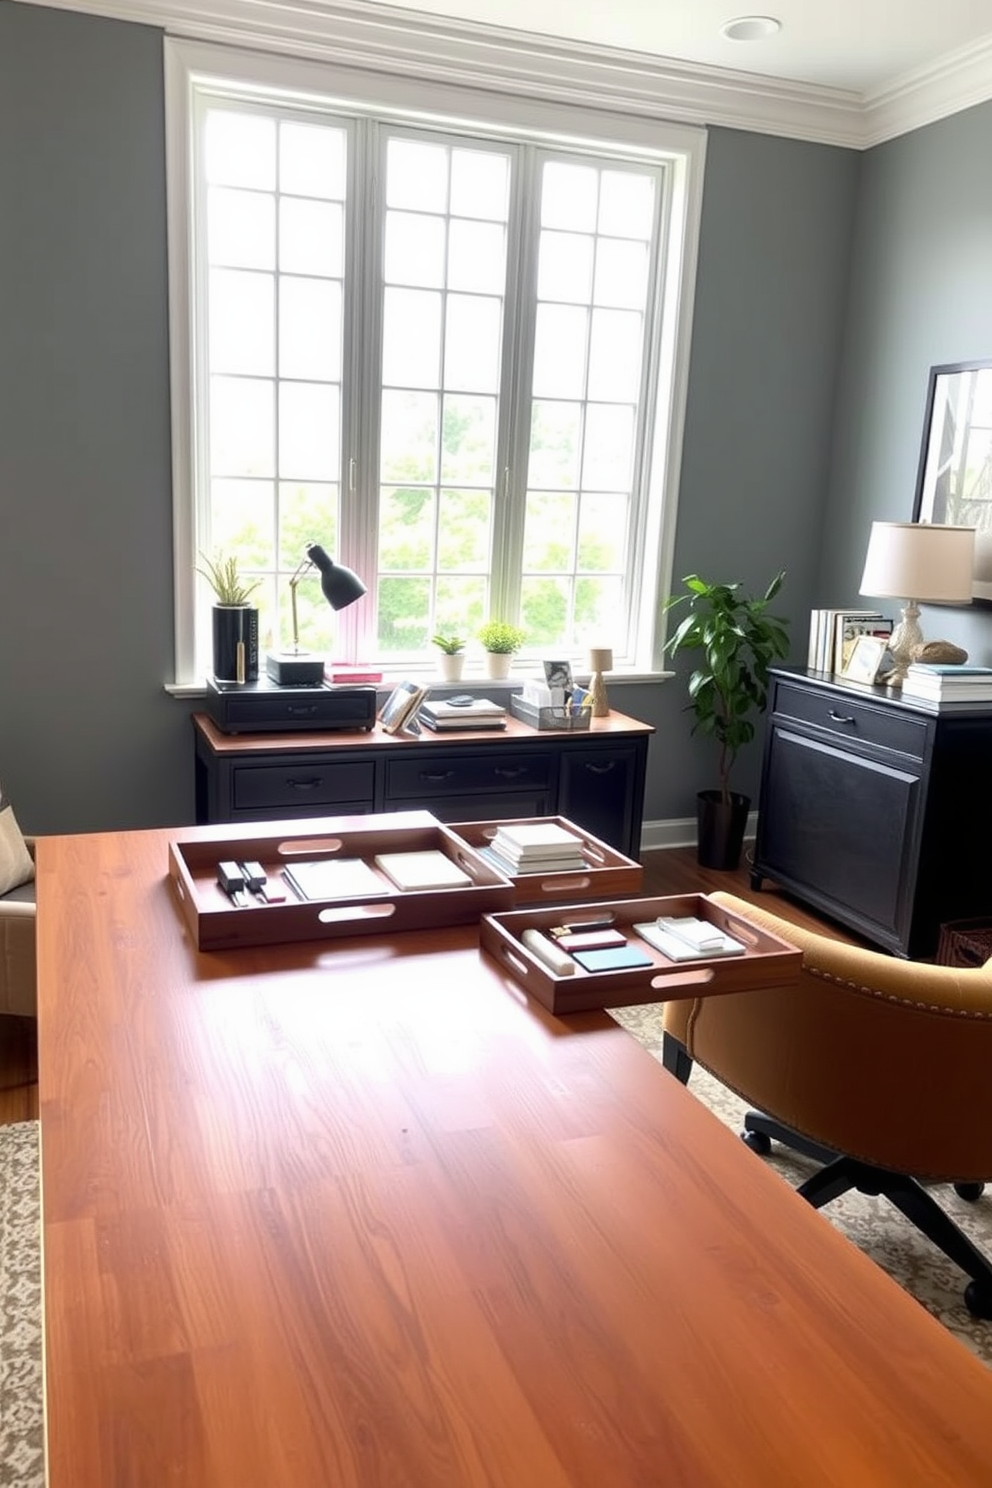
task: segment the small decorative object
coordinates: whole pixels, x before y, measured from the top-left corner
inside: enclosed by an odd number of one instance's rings
[[[891,635],[890,648],[895,665],[885,682],[893,689],[900,688],[916,648],[925,642],[919,623],[919,601],[946,604],[971,604],[975,545],[974,527],[873,521],[860,590],[863,595],[904,599],[901,620]]]
[[[260,583],[259,579],[246,581],[241,577],[236,556],[219,553],[212,560],[201,554],[203,565],[196,570],[208,580],[217,598],[212,614],[213,674],[218,681],[242,684],[258,680],[258,610],[247,602]]]
[[[610,707],[603,673],[611,670],[613,666],[613,654],[611,648],[592,648],[588,654],[588,662],[591,672],[588,699],[593,717],[605,717],[609,715]]]
[[[427,698],[429,688],[409,680],[404,680],[395,687],[380,711],[379,722],[384,732],[394,735],[402,731],[417,734],[420,730],[416,715],[422,702]]]
[[[441,653],[439,664],[442,677],[448,681],[457,681],[461,679],[465,658],[464,653],[465,641],[456,632],[448,634],[440,633],[432,637],[432,644],[438,647]]]
[[[323,547],[316,543],[309,543],[306,548],[305,555],[290,579],[292,630],[292,648],[287,652],[268,653],[267,674],[279,685],[321,685],[324,679],[325,658],[300,648],[297,603],[297,586],[304,575],[312,566],[319,570],[321,591],[333,610],[338,611],[352,604],[366,593],[366,585],[351,569],[333,562]]]
[[[479,629],[478,637],[488,654],[488,675],[492,678],[503,678],[509,674],[513,654],[523,645],[526,635],[523,629],[509,622],[490,620]]]
[[[884,638],[863,634],[857,638],[841,674],[847,680],[870,685],[878,679],[885,660],[888,648]]]
[[[935,640],[914,648],[912,660],[917,663],[953,665],[964,665],[968,660],[968,651],[948,641]]]
[[[689,708],[696,715],[692,732],[715,738],[720,748],[718,767],[720,789],[698,792],[698,860],[702,866],[723,869],[737,868],[751,799],[730,789],[730,774],[739,749],[754,738],[755,726],[751,713],[765,710],[769,667],[774,660],[788,655],[787,620],[768,614],[768,606],[784,583],[784,572],[779,572],[759,599],[740,595],[740,584],[710,584],[693,573],[682,580],[688,593],[668,597],[666,610],[684,602],[689,610],[664,648],[673,656],[686,649],[702,653],[688,680]]]

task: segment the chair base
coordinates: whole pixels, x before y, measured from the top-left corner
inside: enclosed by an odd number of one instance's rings
[[[747,1111],[741,1138],[756,1152],[767,1156],[774,1140],[823,1164],[796,1191],[815,1208],[820,1208],[851,1189],[870,1195],[885,1197],[971,1279],[963,1294],[968,1311],[977,1319],[992,1320],[992,1263],[979,1251],[916,1179],[842,1154],[817,1143],[761,1112]],[[683,1085],[688,1083],[694,1062],[682,1042],[667,1032],[663,1034],[662,1063]],[[979,1182],[954,1184],[959,1196],[971,1202],[979,1198],[985,1186]]]

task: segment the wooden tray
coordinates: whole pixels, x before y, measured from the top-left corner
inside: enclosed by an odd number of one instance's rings
[[[403,813],[391,813],[388,826],[373,815],[336,819],[318,830],[313,820],[305,823],[282,822],[277,833],[226,835],[221,827],[214,837],[169,843],[169,875],[198,950],[212,950],[358,935],[399,932],[476,922],[482,914],[512,907],[515,887],[446,827],[423,812],[413,812],[411,825],[397,824]],[[221,860],[259,861],[271,880],[280,879],[282,869],[293,861],[314,861],[337,858],[360,858],[372,868],[387,890],[383,895],[302,901],[287,887],[286,903],[266,904],[251,899],[246,907],[235,906],[216,882],[217,864]],[[473,879],[472,886],[400,891],[372,862],[377,853],[439,849]]]
[[[675,896],[623,900],[486,914],[480,925],[480,943],[530,995],[555,1014],[733,993],[794,983],[802,960],[802,951],[697,893]],[[611,914],[613,925],[652,960],[651,968],[590,973],[577,964],[572,975],[557,975],[521,942],[522,932],[529,928],[545,931],[567,919],[569,924],[603,919]],[[632,931],[633,924],[657,919],[659,915],[697,917],[711,922],[747,946],[745,954],[675,963]]]
[[[543,903],[566,903],[584,899],[597,899],[636,894],[642,889],[643,869],[641,864],[625,856],[586,832],[583,828],[561,816],[537,818],[513,818],[514,823],[536,823],[557,825],[572,833],[580,840],[587,867],[582,870],[513,875],[507,870],[506,875],[515,887],[515,905],[535,905]],[[450,829],[472,849],[488,846],[499,828],[511,824],[509,819],[452,824]]]

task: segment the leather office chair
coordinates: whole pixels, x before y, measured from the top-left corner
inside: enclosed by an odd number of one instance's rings
[[[851,1188],[887,1197],[972,1279],[965,1292],[966,1305],[975,1317],[992,1318],[992,1264],[969,1240],[919,1181],[953,1184],[961,1198],[978,1199],[992,1174],[992,962],[966,969],[909,962],[830,939],[798,927],[732,895],[717,892],[714,901],[801,948],[804,954],[798,986],[666,1003],[664,1011],[663,1061],[685,1084],[695,1060],[756,1109],[746,1114],[744,1140],[766,1154],[774,1138],[824,1164],[797,1190],[817,1209]]]
[[[0,1013],[37,1017],[37,990],[35,916],[35,882],[31,881],[0,896]],[[33,857],[34,847],[32,839],[25,839]]]

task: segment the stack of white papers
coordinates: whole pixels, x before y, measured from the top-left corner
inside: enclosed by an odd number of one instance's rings
[[[388,885],[361,859],[350,858],[298,862],[284,868],[283,875],[300,898],[312,901],[340,898],[354,898],[389,893]]]
[[[579,870],[586,866],[580,839],[555,823],[510,823],[497,829],[489,849],[493,861],[515,874]]]
[[[376,865],[385,872],[397,887],[404,890],[424,890],[472,885],[473,881],[469,875],[460,868],[440,850],[429,850],[378,854],[374,860]]]
[[[448,701],[430,701],[422,705],[419,714],[420,721],[435,731],[494,729],[506,728],[506,709],[488,698],[473,698],[470,703],[458,704]]]

